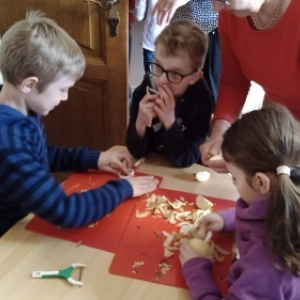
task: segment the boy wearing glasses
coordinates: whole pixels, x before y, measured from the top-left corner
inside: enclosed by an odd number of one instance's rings
[[[126,144],[131,154],[136,158],[144,157],[151,151],[158,151],[164,153],[176,168],[187,167],[198,161],[200,157],[199,147],[205,140],[210,130],[210,122],[214,107],[214,102],[210,91],[205,81],[201,70],[204,62],[208,46],[208,40],[206,35],[195,22],[187,20],[176,20],[168,25],[155,40],[155,54],[154,61],[149,62],[150,74],[146,74],[141,85],[137,87],[133,94],[129,125],[127,131]],[[149,93],[149,88],[155,89],[159,93]]]

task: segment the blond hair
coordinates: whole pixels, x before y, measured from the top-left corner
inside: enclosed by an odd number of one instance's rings
[[[14,24],[3,36],[0,48],[0,68],[4,80],[16,86],[24,79],[33,76],[37,77],[39,80],[37,88],[40,93],[51,83],[61,76],[68,76],[76,81],[82,76],[85,69],[85,58],[80,48],[70,35],[52,20],[43,16],[45,15],[39,11],[28,12],[25,19]]]
[[[160,45],[164,47],[167,56],[176,56],[183,52],[187,53],[190,58],[195,69],[202,69],[204,63],[208,48],[208,37],[204,32],[194,21],[186,20],[174,20],[167,26],[164,29],[156,39],[155,42],[155,46]]]

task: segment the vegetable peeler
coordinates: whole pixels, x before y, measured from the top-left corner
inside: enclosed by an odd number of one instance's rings
[[[31,277],[34,278],[56,278],[60,277],[65,279],[75,286],[83,286],[83,282],[81,282],[82,272],[86,265],[79,263],[75,263],[68,267],[68,268],[56,271],[33,271]],[[74,280],[71,275],[74,268],[80,268],[79,278],[78,280]]]
[[[125,175],[119,174],[120,179],[121,178],[129,178],[134,176],[135,172],[140,165],[145,161],[145,158],[143,157],[141,158],[135,162],[132,169],[131,169],[129,174],[127,175]]]

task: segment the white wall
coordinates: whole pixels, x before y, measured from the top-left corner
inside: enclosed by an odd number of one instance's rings
[[[143,21],[141,22],[136,21],[132,26],[131,32],[132,36],[132,47],[131,60],[129,78],[129,82],[133,89],[139,85],[142,81],[144,74],[143,59],[141,43],[142,34],[144,23]]]

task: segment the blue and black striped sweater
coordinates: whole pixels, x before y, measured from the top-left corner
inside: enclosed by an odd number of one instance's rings
[[[58,226],[65,227],[78,227],[92,223],[111,212],[125,199],[133,196],[133,190],[128,180],[117,180],[111,181],[99,188],[83,193],[77,193],[67,196],[59,183],[55,181],[50,172],[67,171],[86,171],[90,169],[96,169],[100,151],[93,151],[88,148],[55,147],[47,144],[43,129],[38,115],[25,116],[18,111],[8,106],[0,104],[0,236],[4,234],[11,226],[31,212],[48,221]]]

